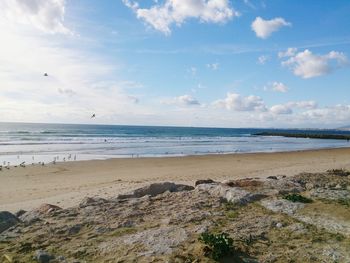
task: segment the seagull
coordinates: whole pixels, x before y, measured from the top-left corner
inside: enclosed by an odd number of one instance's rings
[[[95,118],[96,117],[95,113],[93,114],[92,114],[91,118]]]
[[[44,73],[44,76],[47,77],[49,75],[46,73]]]

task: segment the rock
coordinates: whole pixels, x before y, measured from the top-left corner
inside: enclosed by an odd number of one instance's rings
[[[68,229],[68,234],[71,235],[75,235],[79,233],[82,227],[82,226],[81,224],[77,224],[73,226]]]
[[[278,228],[282,228],[283,227],[282,222],[281,224],[280,222],[276,224],[277,229]]]
[[[220,184],[201,184],[196,187],[197,192],[198,191],[203,191],[207,192],[211,195],[213,195],[223,199],[228,202],[232,202],[234,204],[243,205],[254,201],[259,199],[263,197],[261,194],[254,194],[240,188],[236,187],[230,187],[226,185]]]
[[[302,192],[304,189],[299,183],[291,179],[287,178],[286,178],[282,180],[267,180],[263,182],[263,187],[265,191],[266,192],[270,192],[274,194],[276,192],[283,195],[285,194]]]
[[[303,208],[305,205],[302,203],[295,202],[291,202],[287,200],[281,200],[262,200],[261,203],[264,207],[274,212],[281,212],[289,215],[293,215],[297,210]]]
[[[279,179],[275,176],[268,176],[267,179],[270,179],[277,180]]]
[[[310,191],[310,196],[322,199],[335,200],[350,199],[350,191],[348,190],[329,189],[319,188],[317,188]]]
[[[312,183],[307,183],[306,182],[305,187],[307,190],[311,190],[311,189],[315,188],[315,185]]]
[[[26,213],[26,211],[21,209],[22,210],[17,211],[15,214],[15,216],[19,217],[25,213]]]
[[[42,204],[41,206],[36,209],[26,212],[20,216],[21,221],[22,221],[27,224],[31,224],[35,222],[40,221],[42,216],[45,215],[49,214],[55,211],[61,210],[63,209],[59,207],[54,205],[48,204]]]
[[[7,211],[1,211],[0,214],[0,233],[1,233],[6,230],[13,226],[15,226],[19,221],[19,220],[16,216],[11,213]]]
[[[222,184],[232,187],[239,187],[243,188],[252,187],[257,187],[262,185],[263,183],[263,182],[259,180],[255,180],[252,178],[244,178],[246,179],[231,180],[227,180],[222,182]]]
[[[61,210],[63,209],[55,205],[47,204],[43,204],[38,208],[34,210],[42,214],[45,214],[50,213],[57,210]]]
[[[163,193],[167,191],[172,192],[187,191],[195,189],[191,186],[190,186],[168,182],[165,182],[161,183],[154,183],[144,187],[137,189],[132,192],[128,194],[123,194],[118,196],[117,199],[139,198],[143,197],[144,196],[149,195],[153,197]]]
[[[48,263],[55,258],[55,257],[51,255],[47,252],[42,250],[38,250],[37,252],[36,250],[35,260],[36,258],[37,262],[42,263]]]
[[[214,183],[216,182],[211,179],[205,179],[203,180],[199,180],[195,181],[195,186],[202,184],[209,184]]]
[[[169,254],[181,243],[185,241],[188,237],[188,235],[184,229],[177,227],[169,226],[167,227],[163,227],[155,229],[151,229],[138,233],[129,236],[124,239],[123,242],[129,245],[141,243],[147,248],[147,251],[141,254],[149,256],[156,254]]]
[[[79,205],[80,208],[83,208],[89,206],[99,205],[107,202],[107,200],[103,198],[93,197],[85,197],[81,202]]]

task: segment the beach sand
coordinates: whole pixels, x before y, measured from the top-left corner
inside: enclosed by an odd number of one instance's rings
[[[152,158],[117,159],[82,161],[51,164],[43,166],[39,165],[4,169],[0,173],[0,210],[15,212],[21,209],[27,210],[35,208],[44,203],[49,203],[65,208],[76,205],[86,196],[97,196],[105,198],[115,197],[120,194],[153,182],[170,181],[181,183],[192,184],[198,179],[207,179],[220,180],[253,177],[265,177],[275,175],[284,175],[291,176],[303,172],[322,172],[328,169],[343,168],[350,169],[350,147],[340,149],[331,149],[291,152],[215,155],[176,157]]]

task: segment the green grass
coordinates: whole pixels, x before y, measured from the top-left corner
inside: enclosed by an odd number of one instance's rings
[[[313,202],[312,199],[310,199],[299,194],[287,194],[289,195],[285,195],[283,198],[289,201],[294,202],[307,203],[311,203]]]
[[[228,255],[232,253],[233,249],[233,239],[229,237],[229,235],[228,234],[223,232],[218,234],[214,234],[206,232],[202,233],[199,239],[202,242],[207,245],[204,250],[206,256],[208,256],[215,260],[219,260]]]
[[[338,203],[347,207],[350,207],[350,199],[341,199],[337,200]]]

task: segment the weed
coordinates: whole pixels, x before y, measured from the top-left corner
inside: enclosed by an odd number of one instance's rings
[[[313,202],[312,199],[310,199],[299,194],[290,194],[283,197],[283,198],[287,200],[292,202],[309,203]]]
[[[199,239],[201,241],[207,245],[204,250],[205,254],[215,260],[219,260],[223,257],[230,254],[232,252],[233,248],[233,239],[229,237],[228,233],[213,234],[207,232],[203,233],[202,233]]]

